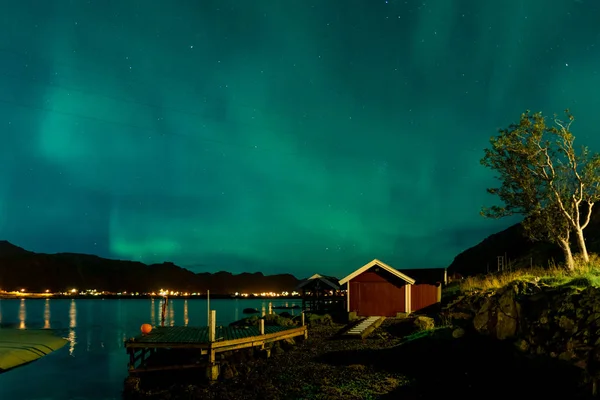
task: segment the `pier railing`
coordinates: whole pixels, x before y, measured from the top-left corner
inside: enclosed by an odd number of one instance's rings
[[[159,366],[148,367],[146,355],[151,355],[157,351],[178,348],[199,352],[201,356],[206,356],[207,373],[208,379],[215,380],[219,374],[219,365],[217,361],[217,353],[240,350],[246,348],[259,348],[268,358],[270,354],[270,349],[267,344],[297,337],[308,338],[308,333],[304,311],[301,315],[301,325],[295,327],[265,326],[265,314],[258,322],[258,327],[220,327],[217,331],[216,310],[209,310],[208,327],[158,327],[146,335],[141,335],[126,341],[125,346],[130,356],[129,368],[130,374],[152,371],[182,368],[191,368],[198,367],[202,364]]]

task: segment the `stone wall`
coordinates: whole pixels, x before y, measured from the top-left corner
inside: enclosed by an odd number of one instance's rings
[[[459,296],[443,307],[442,318],[461,329],[470,329],[493,337],[499,340],[511,340],[521,351],[536,355],[557,358],[574,365],[586,372],[585,376],[594,380],[600,378],[600,289],[589,287],[582,289],[571,286],[555,287],[541,285],[537,282],[528,282],[517,281],[497,291],[475,292]]]

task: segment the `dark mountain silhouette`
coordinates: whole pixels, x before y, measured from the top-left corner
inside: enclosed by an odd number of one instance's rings
[[[228,272],[206,273],[198,274],[169,262],[149,265],[138,262],[107,259],[92,255],[69,253],[46,254],[27,251],[6,241],[0,241],[0,288],[4,290],[18,290],[25,287],[28,291],[64,291],[74,288],[81,290],[90,289],[114,292],[151,292],[163,289],[205,293],[208,289],[213,294],[229,294],[237,292],[251,293],[292,291],[300,281],[291,274],[282,274],[266,276],[261,273],[245,273],[234,275]]]
[[[562,252],[556,245],[544,242],[532,242],[523,235],[523,228],[521,224],[516,224],[498,233],[491,235],[478,244],[464,251],[455,257],[448,269],[448,274],[457,273],[467,276],[496,271],[498,267],[498,256],[506,256],[512,269],[526,267],[532,265],[545,267],[551,262],[562,263],[564,259]],[[589,226],[584,230],[588,252],[600,253],[600,206],[595,206]],[[572,249],[575,254],[578,250],[576,244],[573,239]]]
[[[31,254],[32,253],[22,248],[12,244],[9,242],[4,240],[0,240],[0,257],[13,256],[29,254]]]

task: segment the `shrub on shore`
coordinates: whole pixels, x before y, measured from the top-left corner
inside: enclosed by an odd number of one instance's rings
[[[333,324],[333,320],[331,316],[328,314],[315,314],[312,313],[308,314],[307,322],[309,326],[320,325],[324,325],[329,326]]]
[[[578,257],[575,258],[575,268],[571,271],[555,264],[550,264],[547,268],[537,267],[528,268],[476,276],[468,277],[461,281],[458,288],[462,292],[496,290],[506,286],[511,283],[517,281],[535,281],[543,285],[549,286],[600,287],[600,256],[596,254],[590,254],[590,261],[586,262],[582,259]]]
[[[268,326],[280,326],[289,327],[297,325],[297,322],[292,319],[285,316],[273,313],[274,314],[267,314],[263,317],[260,317],[256,315],[249,317],[244,318],[240,320],[230,323],[230,326],[258,326],[260,319],[264,317],[265,325]]]

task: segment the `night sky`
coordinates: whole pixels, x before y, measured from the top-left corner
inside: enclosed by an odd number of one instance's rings
[[[493,174],[478,164],[490,137],[529,109],[551,115],[569,107],[577,119],[572,128],[579,142],[600,151],[600,18],[600,2],[589,0],[420,1],[380,0],[202,0],[57,0],[4,2],[0,21],[0,238],[36,252],[80,252],[149,263],[171,261],[196,271],[292,273],[302,278],[317,272],[342,277],[376,257],[398,268],[447,267],[457,254],[515,221],[492,221],[479,216],[480,207],[493,201],[484,188],[494,185]]]

